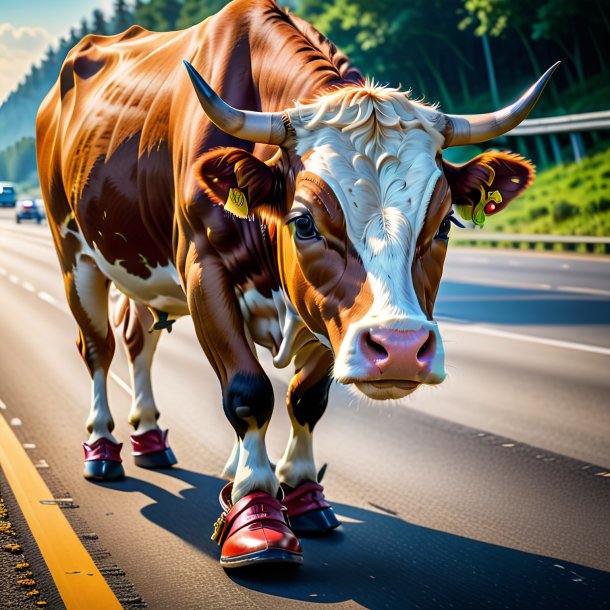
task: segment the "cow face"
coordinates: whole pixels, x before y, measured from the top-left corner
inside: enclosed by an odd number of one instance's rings
[[[482,122],[498,124],[489,118],[455,119],[451,121],[432,107],[417,103],[395,89],[365,85],[344,87],[314,102],[279,115],[230,117],[242,137],[245,123],[257,137],[271,133],[265,141],[273,141],[273,130],[284,133],[284,154],[278,163],[264,164],[242,150],[240,162],[219,172],[234,178],[218,180],[219,171],[210,160],[226,153],[213,151],[202,164],[204,181],[222,202],[231,186],[237,187],[251,199],[249,213],[259,206],[267,216],[271,214],[278,229],[278,259],[283,288],[291,304],[311,332],[332,349],[335,357],[334,376],[341,383],[352,384],[372,399],[401,398],[423,384],[439,384],[445,377],[443,344],[432,312],[443,268],[454,204],[479,216],[498,212],[532,182],[533,166],[519,156],[506,153],[486,153],[459,167],[442,161],[441,152],[449,139],[466,144],[466,129],[482,130]],[[250,178],[266,184],[263,190],[250,187]]]

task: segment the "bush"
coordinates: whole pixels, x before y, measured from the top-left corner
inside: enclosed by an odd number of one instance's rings
[[[556,222],[561,222],[578,215],[580,211],[579,207],[572,204],[564,200],[561,200],[554,205],[552,209],[553,220]]]

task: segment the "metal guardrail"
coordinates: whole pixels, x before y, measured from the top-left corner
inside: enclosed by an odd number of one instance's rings
[[[610,110],[607,111],[603,111],[535,119],[526,119],[519,125],[505,135],[510,136],[518,136],[548,134],[606,129],[610,129]]]
[[[520,247],[521,244],[528,244],[531,248],[537,244],[544,244],[548,245],[557,244],[565,244],[567,249],[575,250],[580,245],[584,245],[587,252],[592,252],[596,246],[601,245],[603,250],[606,254],[610,254],[610,237],[600,236],[571,236],[563,235],[504,233],[487,233],[480,231],[453,231],[451,237],[452,243],[475,242],[509,243],[516,247]]]

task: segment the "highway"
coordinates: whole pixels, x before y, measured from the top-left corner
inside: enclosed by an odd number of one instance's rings
[[[86,538],[107,575],[125,608],[142,607],[141,598],[150,609],[299,608],[459,608],[590,609],[610,606],[610,258],[451,248],[436,310],[445,342],[449,377],[440,387],[424,388],[399,403],[369,403],[334,385],[328,411],[316,429],[316,457],[319,464],[328,463],[324,487],[343,524],[332,537],[303,540],[305,566],[296,571],[225,573],[218,564],[219,550],[209,538],[220,508],[216,497],[224,482],[218,477],[231,448],[233,433],[222,412],[219,385],[195,338],[190,319],[180,319],[171,335],[162,337],[154,366],[154,389],[161,414],[160,425],[167,428],[180,466],[162,473],[135,468],[125,447],[123,453],[128,478],[118,483],[94,484],[82,479],[82,447],[91,384],[75,347],[76,325],[67,309],[58,266],[46,225],[15,225],[8,209],[0,213],[0,397],[2,412],[56,497],[68,498],[65,512],[78,534]],[[290,370],[274,370],[268,354],[260,354],[276,393],[276,408],[267,438],[271,460],[281,456],[288,433],[288,419],[282,404]],[[118,343],[109,387],[117,437],[129,445],[127,365]]]

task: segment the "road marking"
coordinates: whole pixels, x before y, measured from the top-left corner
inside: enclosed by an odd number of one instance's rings
[[[122,606],[99,571],[93,560],[70,525],[57,502],[43,504],[47,499],[53,496],[4,418],[0,414],[0,464],[50,572],[64,603],[68,610],[76,610],[84,608],[92,610],[121,610]]]
[[[122,378],[112,371],[109,371],[109,376],[116,382],[118,386],[122,389],[130,396],[132,396],[132,390],[129,384],[126,383]]]
[[[38,298],[54,307],[59,310],[65,313],[63,308],[53,296],[43,291],[39,291],[37,294]]]
[[[15,417],[10,420],[10,425],[14,427],[18,427],[22,425],[22,421],[17,417]]]
[[[1,400],[0,401],[0,410],[6,410],[6,408],[7,408],[5,403]]]
[[[442,327],[448,330],[455,330],[463,332],[491,336],[548,346],[574,350],[610,356],[610,348],[573,342],[558,340],[547,338],[532,336],[481,326],[465,324],[457,324],[440,321]]]
[[[25,281],[22,281],[21,284],[22,287],[29,292],[33,292],[32,293],[36,291],[35,287],[29,282]]]
[[[516,289],[521,290],[539,290],[587,294],[599,296],[610,296],[610,291],[595,288],[564,286],[556,286],[546,283],[533,283],[513,282],[501,280],[483,279],[479,279],[471,277],[447,274],[449,275],[443,277],[443,281],[454,282],[473,285],[490,286]]]
[[[8,277],[9,281],[14,284],[18,284],[19,283],[19,279],[16,275],[12,274],[11,273]]]
[[[566,286],[557,286],[555,289],[558,291],[563,292],[580,293],[605,296],[610,296],[610,291],[601,289],[591,288],[578,287]]]

